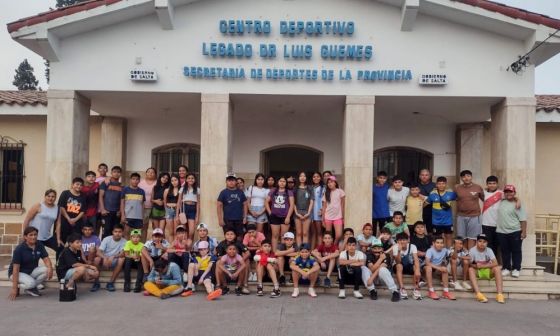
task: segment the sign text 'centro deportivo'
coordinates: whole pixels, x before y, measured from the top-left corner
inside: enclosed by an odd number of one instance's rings
[[[218,25],[219,31],[223,37],[239,37],[253,35],[263,39],[261,43],[253,43],[214,41],[204,41],[200,47],[202,55],[206,58],[212,60],[227,60],[226,65],[186,65],[183,69],[184,77],[198,79],[214,79],[243,80],[248,78],[253,80],[294,81],[347,81],[356,80],[368,82],[389,81],[405,82],[412,80],[412,71],[408,69],[376,69],[369,66],[374,58],[374,47],[370,44],[339,43],[335,44],[320,44],[318,48],[314,44],[271,43],[266,39],[276,33],[287,39],[304,35],[306,43],[309,39],[320,39],[326,36],[335,37],[339,40],[352,37],[357,27],[353,21],[280,21],[277,26],[266,20],[219,20]],[[244,61],[253,60],[257,58],[271,62],[275,60],[286,61],[284,66],[265,67],[243,66]],[[329,67],[333,61],[340,62],[357,62],[364,65],[363,69],[353,70]],[[288,65],[287,61],[295,61],[308,62],[318,59],[325,62],[325,66],[318,68],[313,66],[307,67]],[[240,64],[230,64],[235,60]]]

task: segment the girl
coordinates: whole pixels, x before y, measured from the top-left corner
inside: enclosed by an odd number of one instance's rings
[[[243,192],[245,192],[245,180],[243,178],[239,177],[236,179],[237,187],[237,188]]]
[[[298,175],[298,185],[294,192],[295,210],[296,243],[299,247],[302,243],[309,243],[309,232],[314,201],[313,198],[313,191],[307,184],[307,177],[305,172],[300,172]]]
[[[328,181],[329,177],[333,176],[332,172],[327,170],[328,171],[324,171],[322,175],[323,179],[323,184],[326,185]]]
[[[152,229],[159,228],[165,229],[166,212],[166,208],[164,204],[164,198],[165,190],[169,188],[169,184],[170,176],[168,173],[161,173],[158,178],[158,183],[153,187],[152,196],[152,208],[150,216],[152,220]]]
[[[152,222],[152,226],[154,225],[152,219],[150,218],[151,212],[153,205],[152,201],[152,196],[154,187],[157,183],[157,173],[155,168],[151,167],[145,171],[145,178],[141,180],[137,187],[141,188],[144,192],[145,196],[143,216],[143,220],[142,235],[141,240],[145,242],[148,227],[149,227],[151,220]]]
[[[177,215],[177,205],[179,194],[180,187],[179,182],[180,177],[174,174],[171,178],[171,183],[168,188],[164,192],[164,205],[166,213],[166,224],[163,228],[161,228],[165,235],[165,230],[166,226],[171,228],[172,232],[171,236],[173,237],[173,234],[175,230]]]
[[[57,241],[53,234],[52,229],[59,216],[59,209],[55,202],[57,194],[55,190],[49,188],[44,194],[44,200],[40,203],[38,203],[31,207],[23,223],[23,231],[29,226],[36,228],[38,230],[37,241],[42,242],[40,243],[56,252],[59,248]]]
[[[311,226],[312,230],[312,236],[311,243],[313,248],[321,244],[322,230],[322,218],[321,216],[322,200],[325,190],[321,174],[320,172],[314,172],[312,176],[314,204],[313,205],[313,225]]]
[[[269,215],[269,221],[271,226],[272,236],[272,248],[274,252],[276,249],[280,235],[284,235],[289,229],[290,223],[290,219],[293,213],[294,205],[294,201],[293,192],[286,188],[286,178],[282,176],[277,180],[278,188],[271,190],[268,195],[265,204],[266,210]]]
[[[180,165],[178,169],[178,173],[179,177],[180,186],[182,186],[185,184],[187,173],[188,175],[188,167],[185,165]]]
[[[248,200],[249,206],[249,211],[247,217],[247,224],[256,224],[257,228],[257,231],[263,233],[265,224],[268,222],[268,217],[267,219],[265,204],[267,196],[268,196],[269,190],[264,187],[265,177],[262,173],[255,174],[254,184],[248,188],[245,193]]]
[[[186,184],[181,188],[180,199],[179,203],[182,204],[181,212],[184,212],[187,218],[188,230],[188,236],[191,241],[194,237],[195,227],[198,224],[200,212],[200,188],[199,188],[194,174],[191,173],[186,176]]]
[[[335,231],[335,243],[338,243],[342,235],[345,201],[345,194],[343,190],[339,188],[335,175],[328,177],[327,188],[323,197],[322,214],[324,221],[326,231],[332,232],[333,224]]]
[[[272,176],[268,176],[266,179],[266,188],[270,190],[274,189],[276,185],[276,181],[274,177]]]

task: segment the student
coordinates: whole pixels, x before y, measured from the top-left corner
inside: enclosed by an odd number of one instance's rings
[[[82,244],[81,248],[84,256],[84,260],[87,264],[92,265],[99,267],[101,261],[97,256],[97,250],[99,247],[101,242],[97,235],[94,234],[94,229],[92,223],[86,222],[82,228],[81,240]]]
[[[425,270],[428,286],[428,297],[434,300],[439,300],[440,298],[436,293],[433,284],[433,273],[437,272],[441,274],[443,289],[442,297],[451,300],[456,300],[455,296],[450,292],[448,287],[449,281],[447,263],[450,253],[448,249],[444,247],[444,238],[440,236],[434,236],[432,246],[426,253],[425,263],[426,262]]]
[[[300,282],[303,284],[309,284],[308,295],[313,298],[317,297],[314,287],[319,274],[320,268],[315,259],[311,256],[309,244],[305,243],[300,247],[298,256],[291,261],[290,265],[292,272],[292,276],[294,289],[292,295],[293,299],[299,297],[299,286]]]
[[[389,189],[387,195],[387,199],[389,203],[389,216],[393,216],[394,212],[398,211],[404,215],[406,212],[405,205],[406,207],[406,200],[408,196],[410,191],[408,187],[403,187],[403,179],[399,176],[394,176],[392,180],[392,185]]]
[[[232,172],[226,176],[226,188],[221,191],[217,200],[217,209],[218,221],[224,232],[229,228],[233,228],[236,233],[237,239],[241,240],[243,237],[248,211],[248,204],[247,199],[244,193],[236,187],[236,177]]]
[[[278,187],[270,191],[265,204],[266,209],[269,216],[269,221],[271,226],[272,240],[272,245],[273,251],[276,251],[279,237],[284,235],[290,229],[290,219],[292,216],[294,209],[294,199],[293,192],[286,188],[286,177],[279,177],[277,183],[278,183]]]
[[[240,191],[245,192],[245,180],[243,178],[239,177],[237,178],[236,179],[236,186]]]
[[[489,280],[493,278],[495,279],[496,289],[497,290],[496,301],[500,303],[505,303],[505,299],[503,293],[503,284],[502,280],[501,269],[497,261],[494,253],[491,249],[487,247],[488,243],[487,238],[484,234],[480,234],[477,238],[476,245],[472,248],[469,251],[471,262],[469,269],[469,278],[478,301],[482,303],[488,302],[488,299],[481,293],[477,279],[484,279]]]
[[[262,173],[255,174],[254,184],[248,188],[245,194],[248,201],[249,207],[247,218],[247,224],[256,224],[258,232],[264,232],[264,227],[268,221],[265,205],[266,199],[270,190],[264,187],[265,177]]]
[[[429,169],[424,168],[420,170],[419,175],[419,181],[418,185],[420,190],[420,194],[425,197],[428,197],[433,190],[437,187],[433,181],[432,183],[432,177],[431,173]],[[424,222],[426,226],[426,231],[429,235],[433,233],[432,220],[432,205],[429,203],[424,205],[422,217]]]
[[[223,256],[227,254],[227,248],[232,242],[236,247],[239,253],[246,261],[250,254],[248,248],[236,239],[235,230],[230,228],[225,232],[224,236],[224,240],[219,243],[215,248],[217,257]]]
[[[199,238],[193,245],[193,250],[194,252],[198,252],[199,247],[198,247],[201,242],[207,242],[209,246],[209,254],[215,257],[216,253],[216,248],[218,244],[217,239],[208,235],[208,225],[204,223],[199,223],[197,227],[198,238]]]
[[[253,257],[256,253],[256,251],[260,249],[262,243],[266,238],[262,232],[258,232],[255,224],[247,224],[247,233],[245,233],[242,244],[246,246],[251,253]]]
[[[413,232],[410,238],[410,243],[417,247],[417,253],[420,263],[421,269],[425,264],[425,257],[427,250],[432,246],[432,240],[430,236],[426,235],[425,231],[425,225],[422,221],[417,221],[414,225]]]
[[[431,204],[432,208],[432,222],[434,233],[437,235],[443,235],[444,237],[446,247],[450,247],[452,242],[453,228],[453,215],[451,202],[457,199],[456,193],[448,189],[447,188],[447,179],[443,176],[439,176],[436,181],[436,189],[433,190],[425,200],[427,204]]]
[[[496,232],[502,256],[502,276],[507,276],[511,274],[512,277],[517,278],[520,276],[520,272],[522,260],[522,244],[527,235],[527,216],[523,207],[517,208],[516,191],[516,187],[510,184],[504,187],[504,191],[505,199],[499,203]]]
[[[403,232],[396,235],[397,243],[393,246],[392,253],[394,262],[393,267],[394,273],[396,274],[397,280],[400,290],[401,299],[408,299],[408,294],[404,285],[403,274],[413,275],[414,284],[413,297],[417,300],[423,299],[420,292],[419,282],[421,277],[420,268],[420,264],[417,253],[417,249],[415,245],[409,243],[409,239],[407,234]]]
[[[343,239],[337,244],[339,245],[338,247],[339,251],[343,251],[347,249],[346,248],[347,242],[350,237],[354,237],[354,230],[351,228],[344,228],[343,233]],[[326,231],[329,232],[331,231]]]
[[[195,290],[195,284],[204,285],[207,293],[207,299],[211,301],[222,294],[221,288],[214,291],[213,280],[214,275],[213,268],[216,258],[209,254],[209,244],[205,241],[201,241],[198,246],[198,251],[199,255],[189,265],[189,270],[187,276],[188,280],[186,289],[182,296],[190,296]]]
[[[180,189],[180,181],[178,175],[172,175],[170,181],[168,188],[164,192],[163,196],[165,211],[165,223],[161,228],[164,233],[164,235],[166,231],[166,227],[174,231],[178,224],[178,213],[177,209],[178,205]]]
[[[245,278],[247,274],[246,269],[247,265],[242,256],[238,252],[237,248],[234,242],[231,242],[226,249],[226,255],[221,256],[217,264],[216,271],[217,287],[221,288],[223,296],[229,292],[228,283],[231,282],[236,282],[235,294],[239,296],[243,294],[242,290],[245,283]]]
[[[66,286],[68,290],[73,290],[76,282],[80,280],[87,282],[97,282],[100,274],[97,268],[93,265],[88,265],[85,261],[81,249],[82,243],[80,239],[80,235],[76,233],[73,233],[68,236],[67,245],[61,253],[57,263],[57,278],[66,280]]]
[[[313,248],[321,244],[322,240],[322,230],[323,226],[322,221],[322,200],[325,189],[323,183],[322,177],[320,172],[314,172],[312,176],[312,180],[313,200],[314,200],[313,207],[313,220],[311,228],[311,237],[312,248]]]
[[[258,283],[257,288],[257,296],[263,296],[263,279],[265,270],[273,283],[274,288],[270,295],[271,298],[276,298],[281,296],[281,292],[279,288],[279,284],[276,273],[278,265],[276,257],[272,250],[272,246],[270,241],[266,240],[262,242],[261,249],[257,253],[254,258],[257,263],[257,279]]]
[[[110,178],[107,176],[108,168],[107,164],[103,163],[99,163],[97,171],[99,175],[96,177],[95,182],[97,182],[99,185],[106,180]]]
[[[307,174],[303,171],[298,174],[298,184],[294,191],[295,217],[296,238],[296,242],[299,246],[303,243],[309,243],[309,233],[313,208],[314,203],[313,190],[307,183]]]
[[[137,172],[130,175],[130,185],[123,188],[121,195],[121,203],[120,207],[121,211],[121,223],[125,225],[125,237],[127,237],[131,229],[143,229],[143,209],[146,198],[145,195],[144,190],[138,187],[140,180],[140,176]]]
[[[456,290],[471,290],[472,288],[468,282],[469,277],[468,273],[470,261],[469,251],[464,248],[464,243],[462,237],[459,236],[454,238],[454,247],[450,250],[451,258],[451,262],[448,268],[452,275],[452,279],[451,283]],[[463,279],[462,285],[458,280],[458,275],[459,271],[462,275]]]
[[[482,227],[479,218],[481,211],[479,201],[484,201],[484,192],[482,187],[472,182],[472,172],[469,170],[464,170],[460,172],[461,184],[455,186],[455,191],[457,199],[457,235],[464,237],[466,240],[468,249],[472,248],[475,244],[477,235],[482,234]]]
[[[111,292],[115,291],[114,282],[117,278],[124,264],[124,255],[123,248],[126,243],[126,239],[123,238],[124,227],[118,223],[114,225],[112,235],[104,238],[101,243],[97,251],[97,255],[101,260],[103,267],[109,270],[113,270],[110,280],[106,285],[106,289]],[[94,289],[92,286],[92,292],[100,288]]]
[[[389,210],[388,197],[389,186],[387,183],[387,174],[384,170],[377,173],[376,182],[373,187],[373,200],[372,205],[373,211],[372,215],[373,221],[373,229],[374,235],[377,235],[381,229],[385,226],[385,224],[392,220]]]
[[[266,179],[266,189],[272,190],[272,189],[276,188],[276,180],[274,176],[268,176]]]
[[[81,189],[81,193],[84,198],[85,202],[84,210],[85,212],[85,216],[84,223],[88,223],[92,224],[93,230],[97,234],[99,231],[97,225],[97,219],[99,196],[99,183],[95,181],[96,179],[96,174],[92,171],[88,171],[85,175],[85,181]]]
[[[141,229],[141,241],[145,241],[147,237],[147,232],[149,227],[152,220],[151,214],[154,202],[152,202],[154,189],[158,182],[157,177],[157,172],[155,168],[151,167],[145,170],[145,178],[139,182],[138,187],[144,191],[145,199],[143,206],[143,225]]]
[[[397,303],[400,299],[400,294],[389,269],[390,260],[384,252],[382,243],[380,241],[376,241],[366,255],[366,269],[364,269],[362,275],[364,283],[370,294],[370,299],[377,300],[378,294],[375,288],[375,280],[380,279],[392,294],[391,301]]]
[[[171,243],[169,247],[166,252],[161,256],[171,262],[173,262],[179,266],[184,272],[188,272],[188,266],[191,259],[195,257],[191,255],[190,250],[192,245],[192,241],[188,238],[186,229],[184,225],[178,225],[176,229],[174,239]]]
[[[156,261],[147,278],[147,281],[144,285],[144,289],[150,294],[163,300],[173,296],[179,295],[183,291],[182,284],[182,278],[179,266],[174,263],[171,263],[162,258]]]
[[[165,229],[166,225],[166,209],[164,200],[166,200],[164,196],[165,192],[169,187],[171,176],[167,173],[161,173],[158,178],[158,183],[154,186],[152,194],[152,205],[150,217],[152,222],[152,229],[159,228]],[[148,233],[146,229],[146,232],[142,232],[143,235]]]
[[[357,239],[359,246],[360,250],[365,253],[369,250],[374,243],[378,241],[377,236],[376,238],[373,234],[373,227],[371,223],[365,223],[362,228],[362,233],[358,235],[356,239]]]
[[[328,170],[327,170],[323,172],[322,175],[323,180],[323,184],[326,185],[328,184],[328,179],[332,176],[333,176],[332,172]]]
[[[152,231],[152,239],[145,242],[141,254],[141,259],[142,267],[145,277],[153,267],[155,261],[161,258],[166,252],[170,245],[168,241],[164,239],[164,234],[162,229],[157,228]]]
[[[191,173],[187,175],[185,185],[181,189],[180,195],[178,203],[182,205],[181,212],[185,213],[187,220],[188,236],[190,240],[194,239],[195,227],[198,224],[200,216],[200,189],[197,182],[196,177],[194,174]]]
[[[398,211],[394,211],[392,217],[392,222],[387,223],[384,227],[389,229],[393,238],[396,238],[396,235],[400,233],[405,233],[409,236],[410,234],[408,226],[408,224],[404,222],[404,215],[402,212]]]
[[[410,187],[410,193],[406,199],[406,219],[408,223],[414,223],[418,221],[423,221],[423,211],[424,201],[425,197],[420,194],[420,187],[416,184],[412,184]]]
[[[339,260],[338,274],[339,280],[339,293],[338,297],[343,300],[346,296],[345,289],[345,285],[349,284],[353,284],[353,294],[356,299],[363,299],[363,295],[360,293],[359,288],[362,281],[362,267],[365,266],[366,258],[364,253],[357,249],[357,240],[353,237],[348,237],[346,244],[346,249],[340,253]]]
[[[501,201],[504,197],[503,191],[498,189],[498,178],[495,176],[488,176],[486,180],[486,187],[484,190],[484,200],[481,218],[482,224],[482,231],[486,236],[488,240],[488,246],[494,251],[498,251],[498,241],[496,231],[498,216],[498,209]]]
[[[81,234],[82,223],[85,212],[85,200],[81,193],[81,189],[84,182],[82,178],[77,177],[72,180],[71,188],[62,192],[58,201],[58,206],[60,210],[60,215],[58,218],[56,228],[57,241],[59,246],[64,246],[64,244],[71,233],[76,233]]]
[[[144,245],[141,241],[141,229],[133,229],[130,233],[130,240],[126,242],[123,248],[124,253],[125,257],[124,270],[124,292],[131,292],[131,269],[134,268],[137,270],[137,274],[136,279],[134,290],[135,293],[139,293],[141,291],[144,271],[142,265],[141,256],[143,249]]]
[[[48,189],[44,194],[44,200],[40,203],[33,205],[29,210],[24,220],[22,227],[23,232],[28,227],[33,227],[37,229],[38,233],[37,241],[41,243],[42,245],[51,249],[55,252],[59,250],[59,245],[56,238],[53,234],[53,228],[60,214],[60,209],[55,202],[57,193],[52,189]]]
[[[324,280],[323,285],[326,289],[331,287],[331,282],[330,278],[335,268],[337,260],[339,256],[339,251],[336,244],[334,243],[334,239],[331,232],[325,232],[323,235],[323,239],[322,243],[318,245],[316,249],[312,251],[312,254],[316,259],[322,271],[327,271],[326,276]]]
[[[111,168],[111,179],[105,179],[100,183],[99,192],[99,213],[100,211],[102,221],[104,221],[103,232],[102,238],[106,238],[112,234],[114,225],[119,223],[118,217],[120,214],[121,197],[122,187],[120,180],[122,169],[118,165]]]
[[[295,235],[291,232],[286,232],[283,236],[283,243],[278,244],[277,249],[275,253],[277,260],[279,272],[279,282],[281,286],[285,286],[286,282],[285,272],[291,272],[290,264],[291,260],[297,256],[298,246],[295,242]]]
[[[383,227],[385,228],[382,228],[380,234],[379,239],[383,245],[383,249],[386,253],[390,253],[392,252],[392,248],[395,243],[394,239],[392,238],[391,231],[387,228]]]
[[[180,165],[178,168],[178,174],[179,186],[182,187],[186,182],[186,178],[189,171],[187,166],[185,165]]]
[[[335,239],[335,243],[338,243],[341,238],[344,225],[345,197],[345,193],[339,186],[335,176],[330,176],[328,179],[327,186],[323,200],[322,210],[323,212],[323,222],[325,226],[325,230],[332,232],[334,226]]]
[[[40,296],[39,289],[44,289],[43,281],[52,279],[53,272],[53,268],[48,254],[43,244],[38,241],[38,229],[32,226],[24,228],[23,235],[23,242],[18,245],[14,250],[8,272],[8,276],[12,283],[12,288],[9,295],[9,300],[15,300],[18,295],[19,289],[23,289],[25,293],[31,296],[36,297]],[[39,260],[43,260],[45,266],[39,266]]]

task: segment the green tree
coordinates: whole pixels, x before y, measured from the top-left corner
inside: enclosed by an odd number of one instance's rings
[[[37,90],[38,81],[35,76],[33,72],[33,67],[28,63],[27,58],[23,60],[15,71],[16,73],[14,77],[12,84],[18,88],[18,90]]]

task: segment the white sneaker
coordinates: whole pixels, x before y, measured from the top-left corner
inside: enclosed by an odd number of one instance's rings
[[[466,281],[466,280],[462,282],[462,287],[465,289],[470,291],[471,289],[472,291],[472,286],[470,285],[468,281]]]
[[[257,275],[254,271],[252,274],[252,281],[255,282],[257,281]]]
[[[503,277],[509,276],[510,275],[510,271],[506,269],[503,269],[501,273]]]
[[[458,280],[457,282],[453,283],[453,285],[454,289],[460,291],[464,291],[465,289],[460,283]]]
[[[520,271],[518,270],[513,270],[511,274],[511,276],[515,278],[519,278],[520,276]]]
[[[353,291],[353,294],[355,298],[359,299],[363,299],[363,295],[358,291]]]
[[[426,284],[426,282],[422,280],[420,280],[418,285],[420,286],[418,287],[424,287]]]
[[[422,296],[420,290],[416,289],[414,289],[413,292],[413,298],[416,300],[422,300]]]
[[[293,292],[291,296],[293,297],[291,298],[297,298],[299,295],[299,288],[294,288]]]
[[[317,295],[314,289],[314,288],[311,287],[308,289],[308,293],[310,297],[315,298],[317,297]]]
[[[405,288],[401,288],[400,291],[400,293],[401,299],[406,300],[404,299],[408,299],[408,294]]]
[[[346,297],[345,291],[344,289],[340,289],[339,292],[338,298],[343,299],[347,298]]]
[[[39,290],[44,290],[45,288],[46,287],[42,284],[39,284],[35,287]]]

